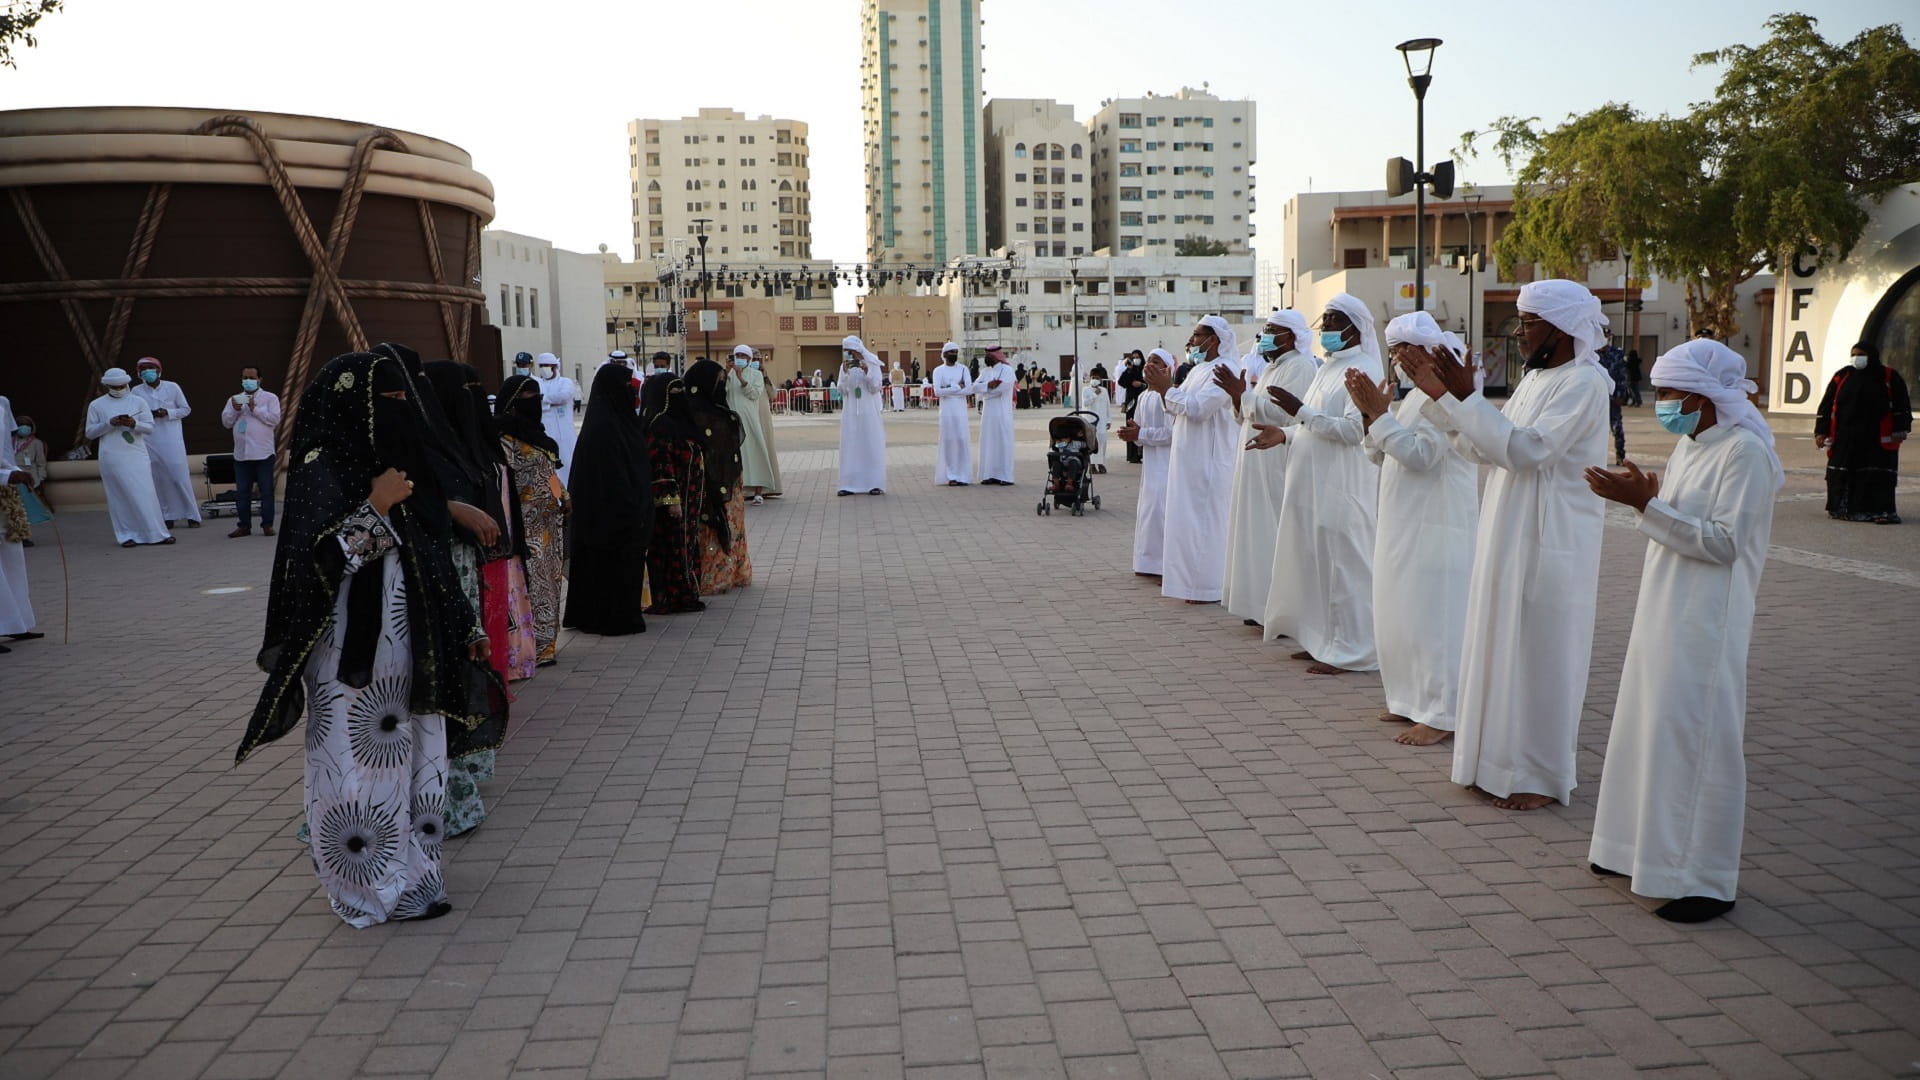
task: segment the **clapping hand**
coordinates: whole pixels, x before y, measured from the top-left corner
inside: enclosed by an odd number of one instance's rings
[[[1161,358],[1155,357],[1148,361],[1143,370],[1143,376],[1149,389],[1163,394],[1173,386],[1172,371]]]
[[[1285,444],[1287,440],[1286,429],[1282,427],[1257,423],[1252,425],[1255,433],[1247,442],[1244,449],[1249,450],[1262,450]]]
[[[1274,386],[1268,388],[1268,394],[1271,400],[1286,413],[1291,416],[1296,415],[1303,406],[1303,402],[1296,396],[1282,387]]]
[[[1628,461],[1624,472],[1613,472],[1598,466],[1588,468],[1585,473],[1590,489],[1604,499],[1629,506],[1643,513],[1647,503],[1657,495],[1659,490],[1659,474],[1649,471],[1644,473],[1634,462]]]
[[[1345,383],[1351,400],[1369,422],[1388,412],[1391,408],[1398,384],[1390,378],[1376,385],[1365,372],[1356,367],[1349,368],[1345,374]]]
[[[1229,365],[1224,363],[1215,366],[1213,374],[1214,382],[1228,393],[1236,410],[1240,407],[1242,397],[1247,387],[1247,380]]]
[[[1122,441],[1130,443],[1137,442],[1141,430],[1134,419],[1129,418],[1125,424],[1115,430],[1115,436]]]

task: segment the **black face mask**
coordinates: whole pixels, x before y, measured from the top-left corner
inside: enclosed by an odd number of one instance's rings
[[[1553,335],[1531,354],[1527,358],[1524,365],[1526,370],[1533,370],[1547,367],[1551,360],[1559,342],[1565,338],[1565,334],[1556,328]]]
[[[510,405],[510,410],[512,414],[522,419],[530,421],[540,421],[541,400],[538,396],[530,395],[521,395],[513,400]]]

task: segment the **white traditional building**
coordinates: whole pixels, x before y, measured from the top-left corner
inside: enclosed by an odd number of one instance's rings
[[[516,352],[552,352],[563,361],[563,373],[578,380],[589,376],[606,353],[601,253],[583,254],[556,248],[548,240],[491,228],[481,236],[481,288],[487,299],[489,321],[501,331],[502,375],[511,373],[511,361]]]
[[[1845,260],[1820,267],[1804,254],[1782,273],[1775,309],[1769,402],[1775,412],[1805,414],[1815,413],[1828,381],[1847,363],[1853,344],[1863,341],[1879,346],[1884,363],[1902,375],[1911,389],[1920,379],[1920,185],[1908,185],[1867,206],[1871,217],[1863,237]]]
[[[1192,328],[1206,315],[1219,314],[1238,327],[1249,327],[1263,314],[1255,312],[1254,258],[1251,254],[1195,257],[1156,255],[1016,258],[1011,279],[991,283],[961,280],[942,287],[949,303],[953,339],[971,351],[999,344],[1016,362],[1037,363],[1049,370],[1065,373],[1077,351],[1089,366],[1100,363],[1113,375],[1117,359],[1128,350],[1164,347],[1181,356]]]

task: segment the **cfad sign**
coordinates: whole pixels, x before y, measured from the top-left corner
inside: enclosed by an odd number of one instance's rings
[[[1810,412],[1818,405],[1812,398],[1821,378],[1820,357],[1829,320],[1827,311],[1817,301],[1819,269],[1814,248],[1806,248],[1797,253],[1786,276],[1783,302],[1777,302],[1781,324],[1775,340],[1784,344],[1778,367],[1771,382],[1773,389],[1772,407],[1779,411]]]

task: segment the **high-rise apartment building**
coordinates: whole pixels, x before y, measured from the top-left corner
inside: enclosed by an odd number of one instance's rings
[[[984,121],[986,132],[985,173],[987,250],[1007,249],[1023,256],[1069,257],[1088,254],[1094,248],[1087,129],[1075,120],[1073,106],[1043,99],[996,99],[986,105]]]
[[[1175,95],[1111,100],[1086,125],[1092,148],[1093,247],[1121,254],[1143,248],[1158,254],[1171,254],[1179,239],[1196,235],[1224,243],[1229,253],[1242,254],[1250,251],[1254,208],[1255,106],[1251,100],[1226,101],[1204,90],[1183,88]]]
[[[863,131],[865,137],[868,253],[870,260],[940,265],[955,256],[985,252],[985,214],[981,167],[981,121],[982,88],[980,0],[863,0],[861,8]]]
[[[763,263],[811,259],[811,224],[807,124],[763,115],[752,120],[736,110],[703,107],[697,116],[679,119],[645,119],[629,122],[629,142],[634,256],[637,260],[671,252],[674,238],[684,239],[687,250],[695,249],[696,219],[708,218],[708,258]]]

